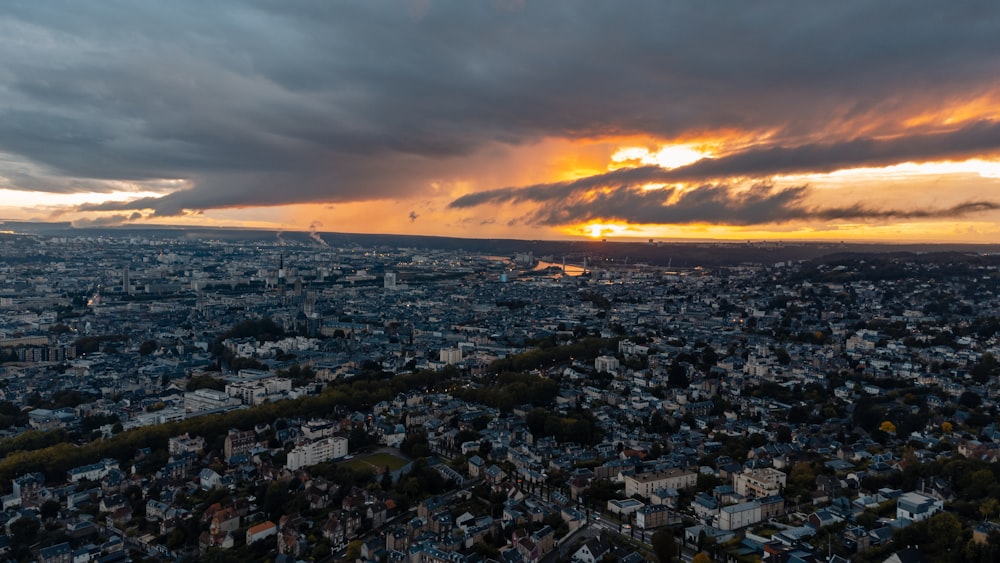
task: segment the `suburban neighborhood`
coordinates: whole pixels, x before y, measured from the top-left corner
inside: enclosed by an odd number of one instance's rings
[[[601,256],[535,256],[530,249],[507,256],[440,248],[330,245],[315,233],[306,239],[236,240],[169,239],[131,234],[5,234],[0,259],[0,476],[2,487],[0,559],[39,562],[190,561],[554,562],[643,561],[813,563],[847,561],[995,561],[1000,555],[1000,431],[996,424],[1000,366],[1000,257],[960,252],[862,254],[834,248],[819,258],[677,266]]]

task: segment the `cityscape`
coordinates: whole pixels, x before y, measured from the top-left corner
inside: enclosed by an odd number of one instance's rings
[[[596,242],[587,256],[534,255],[530,240],[508,257],[456,248],[462,241],[397,246],[323,233],[227,233],[227,240],[114,229],[74,232],[62,229],[2,234],[0,357],[4,554],[13,561],[500,561],[903,561],[917,553],[927,560],[993,561],[1000,545],[997,404],[1000,256],[985,249],[871,252],[844,245],[644,243],[654,259],[640,263],[621,254],[636,247]],[[674,260],[698,251],[710,266],[673,267]],[[772,261],[720,260],[743,251]]]
[[[650,2],[646,0],[131,0],[0,2],[0,563],[641,563],[998,563],[1000,555],[1000,4],[903,0]]]

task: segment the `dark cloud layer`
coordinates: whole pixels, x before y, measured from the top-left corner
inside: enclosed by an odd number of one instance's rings
[[[806,220],[880,220],[954,218],[1000,209],[1000,203],[988,200],[972,201],[948,207],[907,209],[870,207],[862,204],[827,207],[818,207],[807,202],[811,190],[806,186],[778,189],[770,185],[759,185],[746,189],[710,184],[682,190],[671,188],[647,190],[634,186],[597,185],[595,177],[585,181],[499,190],[466,196],[452,203],[453,207],[471,207],[484,204],[505,205],[528,201],[539,204],[537,210],[523,220],[528,224],[552,226],[583,223],[599,220],[606,220],[638,224],[682,224],[703,223],[740,226],[775,224]],[[647,176],[651,167],[619,171],[618,178],[628,176],[628,171],[640,177]]]
[[[677,192],[672,188],[648,191],[640,189],[647,184],[681,182],[703,182],[713,179],[737,177],[764,177],[780,174],[831,171],[850,166],[883,165],[932,157],[944,159],[965,157],[1000,148],[1000,123],[978,122],[956,131],[887,139],[854,139],[841,143],[751,149],[720,158],[706,158],[686,166],[670,169],[652,165],[620,169],[571,181],[487,190],[465,195],[451,202],[451,208],[468,208],[488,204],[498,205],[531,202],[544,204],[531,221],[546,225],[568,224],[603,218],[651,224],[704,222],[737,225],[777,223],[793,220],[901,219],[953,217],[997,209],[991,201],[977,201],[951,207],[923,210],[880,209],[858,204],[837,208],[807,208],[801,202],[808,189],[804,187],[779,191],[758,188],[747,192],[716,186],[703,186],[696,189]],[[587,198],[583,195],[596,189],[601,189]],[[678,192],[678,201],[671,201]]]
[[[524,145],[548,138],[641,133],[670,138],[721,128],[770,133],[773,146],[693,164],[666,174],[675,181],[891,163],[912,158],[955,157],[997,149],[997,123],[985,122],[948,133],[918,133],[889,140],[853,139],[854,124],[892,131],[897,116],[994,92],[1000,69],[1000,6],[985,1],[955,6],[930,0],[846,1],[825,4],[727,1],[705,3],[575,0],[528,1],[523,3],[369,0],[364,2],[138,1],[112,0],[84,3],[55,0],[4,5],[0,18],[0,175],[18,189],[56,192],[101,191],[101,180],[184,180],[188,189],[134,203],[89,206],[101,210],[153,209],[160,216],[192,209],[365,200],[419,195],[434,180],[475,174],[474,157],[498,145]],[[739,205],[783,205],[782,197],[774,193]],[[620,173],[664,178],[664,170],[638,169]],[[714,199],[698,207],[710,214]]]
[[[961,159],[1000,151],[1000,122],[980,121],[951,132],[904,136],[888,139],[853,139],[839,143],[817,144],[813,143],[790,147],[773,147],[747,150],[720,158],[707,158],[683,167],[663,172],[663,181],[693,181],[732,176],[750,176],[754,177],[793,173],[826,172],[857,166],[882,166],[909,161]]]

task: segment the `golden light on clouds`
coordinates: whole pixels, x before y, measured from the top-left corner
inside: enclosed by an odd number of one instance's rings
[[[908,162],[882,167],[862,167],[842,169],[827,173],[795,174],[775,176],[776,181],[803,182],[818,182],[826,185],[833,181],[835,186],[846,182],[867,180],[871,181],[878,180],[889,181],[933,176],[970,174],[985,178],[1000,178],[1000,160],[971,159],[962,161],[924,162],[920,163]]]
[[[159,197],[162,193],[152,192],[144,192],[126,191],[106,193],[60,193],[32,192],[0,188],[0,201],[3,206],[27,208],[31,207],[38,208],[73,206],[89,203],[113,202],[122,202],[147,197]]]
[[[656,165],[666,169],[670,169],[694,163],[703,158],[710,157],[711,153],[707,152],[701,148],[693,145],[665,145],[654,152],[648,148],[635,146],[623,147],[611,155],[611,162],[608,169],[617,169],[625,166],[646,165]]]
[[[626,232],[628,227],[625,225],[606,223],[591,223],[578,228],[578,232],[582,232],[587,236],[593,238],[602,238],[610,236],[618,236]]]
[[[902,125],[908,128],[917,128],[933,126],[948,126],[982,120],[1000,120],[1000,98],[995,94],[996,86],[989,88],[990,92],[968,100],[943,104],[937,107],[923,109],[916,114],[902,121]]]

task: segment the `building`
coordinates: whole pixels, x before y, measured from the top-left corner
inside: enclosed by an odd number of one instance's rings
[[[72,410],[66,409],[53,410],[47,409],[37,408],[32,410],[28,413],[29,419],[29,426],[38,430],[51,430],[59,428],[65,428],[77,420],[77,416]]]
[[[298,445],[287,453],[286,468],[292,471],[305,467],[344,457],[348,454],[348,439],[343,437],[331,437],[333,436]]]
[[[246,543],[248,546],[258,541],[277,535],[277,525],[269,521],[265,521],[265,522],[255,525],[249,528],[246,533]]]
[[[256,444],[256,434],[252,431],[239,431],[234,429],[229,431],[224,442],[224,455],[227,460],[234,456],[248,454]]]
[[[613,356],[598,356],[595,360],[595,370],[599,372],[616,373],[620,366],[618,359]]]
[[[730,531],[750,526],[762,521],[761,503],[756,500],[728,506],[723,506],[719,511],[717,528]]]
[[[786,485],[787,477],[785,473],[772,468],[753,469],[747,469],[743,472],[734,474],[733,479],[733,486],[737,494],[753,499],[779,495]]]
[[[462,359],[462,352],[461,348],[454,347],[456,348],[445,348],[440,350],[440,361],[445,364],[450,365],[461,363]]]
[[[761,516],[762,520],[765,520],[785,514],[785,501],[783,497],[775,495],[773,496],[763,497],[755,500],[760,501],[761,509]]]
[[[896,518],[899,519],[905,518],[916,522],[928,519],[935,514],[943,510],[943,501],[934,498],[918,492],[906,492],[897,499],[897,505]]]
[[[289,378],[268,377],[263,379],[233,382],[226,385],[226,395],[238,399],[242,404],[251,405],[260,405],[269,397],[286,395],[292,388],[292,382]]]
[[[626,497],[637,495],[647,499],[661,489],[682,489],[695,486],[697,481],[697,473],[684,469],[672,468],[665,471],[642,473],[624,476]]]
[[[594,563],[600,560],[611,551],[611,546],[603,536],[597,536],[589,540],[575,552],[571,558],[575,561],[579,561],[582,563]]]
[[[609,500],[607,504],[607,508],[611,513],[619,515],[626,515],[631,514],[639,510],[646,505],[641,502],[632,498],[623,500],[613,499]]]
[[[184,398],[185,409],[188,413],[208,411],[235,407],[240,405],[240,401],[231,397],[227,394],[223,392],[211,389],[198,389],[194,391],[185,393]]]
[[[205,439],[202,437],[190,437],[188,433],[168,438],[168,454],[173,457],[187,453],[199,454],[205,450]]]
[[[301,430],[305,438],[311,440],[315,440],[332,436],[339,428],[339,424],[329,420],[321,419],[314,419],[305,423],[301,426]]]
[[[67,471],[67,480],[71,483],[76,483],[82,480],[97,481],[109,474],[111,470],[119,470],[119,464],[117,460],[109,458],[105,458],[100,462],[94,464],[73,468]]]
[[[40,549],[38,553],[38,559],[39,563],[71,563],[73,560],[72,550],[69,542],[65,542]]]
[[[396,289],[397,285],[397,274],[394,272],[385,272],[384,277],[384,288],[390,290]]]
[[[683,522],[683,518],[680,514],[675,512],[665,505],[652,505],[645,506],[636,512],[635,521],[637,528],[645,530]]]

